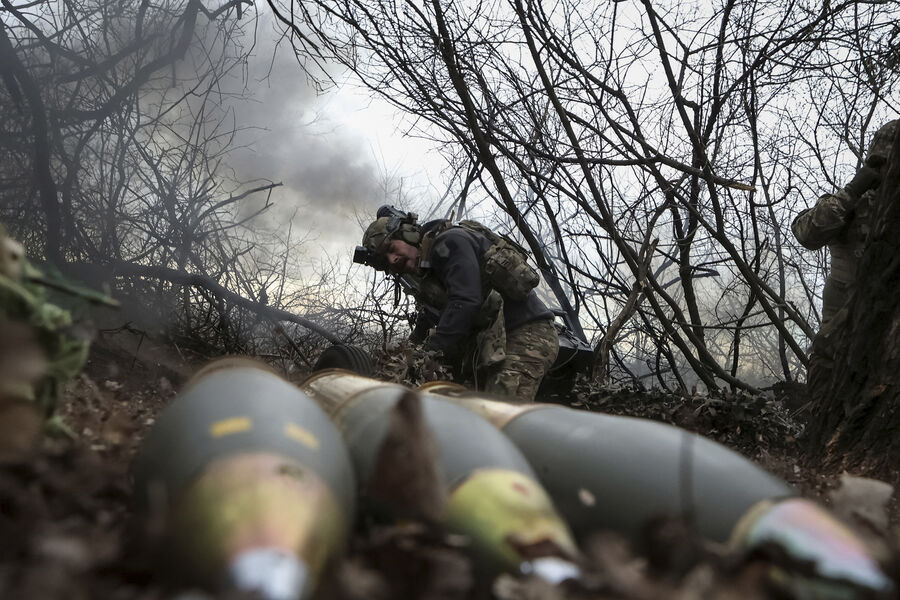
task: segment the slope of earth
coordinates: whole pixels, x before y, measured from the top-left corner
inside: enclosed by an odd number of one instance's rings
[[[207,360],[126,333],[95,342],[86,371],[68,386],[61,412],[76,438],[47,439],[35,457],[0,465],[0,598],[153,600],[167,598],[237,598],[242,596],[182,589],[155,568],[152,525],[135,521],[130,510],[129,465],[143,434],[189,376]],[[586,575],[579,585],[550,586],[537,580],[503,576],[493,582],[478,581],[459,541],[417,524],[375,525],[362,518],[343,558],[330,568],[315,597],[322,599],[458,599],[479,597],[552,599],[661,598],[788,598],[792,595],[770,588],[765,573],[785,557],[757,554],[736,557],[699,538],[680,522],[664,521],[647,530],[651,551],[639,556],[614,534],[599,536],[586,546]],[[801,429],[779,399],[738,395],[720,399],[592,388],[581,383],[570,398],[577,408],[649,418],[669,422],[710,437],[747,455],[809,495],[825,499],[837,479],[807,466],[796,437]],[[381,360],[382,377],[399,379]]]

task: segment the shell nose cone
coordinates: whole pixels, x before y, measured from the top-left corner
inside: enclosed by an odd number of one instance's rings
[[[754,548],[766,543],[773,543],[782,548],[793,558],[812,563],[818,575],[829,580],[848,582],[859,587],[882,593],[892,591],[893,583],[883,572],[862,541],[848,528],[819,506],[808,500],[800,498],[791,498],[778,503],[764,502],[747,514],[754,521],[743,536],[743,545],[747,548]],[[741,535],[737,532],[744,528],[739,523],[735,539],[740,540]],[[753,512],[763,513],[754,519]]]
[[[240,553],[229,565],[228,574],[233,586],[241,590],[255,592],[262,600],[298,600],[304,597],[309,577],[308,568],[294,555],[280,548],[257,548]]]
[[[520,567],[522,575],[532,575],[536,576],[550,584],[555,585],[568,580],[575,580],[580,578],[581,572],[578,566],[566,560],[552,556],[538,558],[524,563]]]

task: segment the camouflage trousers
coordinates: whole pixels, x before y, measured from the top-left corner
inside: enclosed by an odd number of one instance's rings
[[[556,359],[559,348],[558,335],[552,320],[538,320],[523,325],[506,333],[505,356],[502,361],[489,368],[485,390],[490,393],[529,402],[534,400],[539,384]]]

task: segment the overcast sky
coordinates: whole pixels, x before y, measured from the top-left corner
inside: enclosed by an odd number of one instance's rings
[[[438,177],[438,159],[425,141],[404,136],[398,128],[402,124],[401,117],[388,105],[349,81],[339,89],[321,95],[312,88],[286,43],[276,49],[271,25],[260,21],[258,42],[245,75],[251,98],[234,105],[238,125],[255,128],[241,133],[240,146],[232,155],[232,165],[240,179],[261,178],[283,183],[274,196],[277,205],[263,217],[268,224],[284,224],[293,214],[294,234],[308,233],[311,237],[307,251],[350,256],[362,233],[361,220],[369,219],[384,201],[387,181],[404,177],[404,189],[424,198],[436,192],[430,182]]]

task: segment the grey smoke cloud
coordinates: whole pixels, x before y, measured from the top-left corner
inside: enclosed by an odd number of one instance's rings
[[[364,226],[382,203],[406,204],[399,196],[429,197],[425,177],[409,176],[410,164],[399,165],[408,161],[416,168],[424,153],[421,147],[411,151],[400,148],[401,135],[393,130],[398,118],[385,103],[370,99],[365,92],[344,87],[322,92],[316,90],[286,41],[276,42],[279,35],[270,17],[263,12],[258,20],[252,51],[241,69],[233,70],[222,84],[223,109],[232,111],[238,131],[228,163],[238,181],[272,181],[284,184],[272,192],[273,206],[254,221],[262,229],[283,231],[292,223],[294,239],[308,240],[301,251],[313,260],[316,254],[349,257],[362,234]],[[242,216],[253,214],[266,199],[262,194],[246,199],[240,208]],[[346,76],[332,66],[334,79]],[[252,38],[248,34],[242,41],[248,46]]]
[[[386,175],[392,168],[383,166],[367,133],[346,122],[347,111],[356,111],[355,120],[365,122],[368,117],[357,96],[348,104],[346,91],[339,89],[317,94],[286,41],[276,45],[277,34],[267,16],[261,16],[257,28],[257,41],[243,71],[231,73],[224,87],[225,92],[242,93],[247,97],[235,99],[231,107],[239,132],[229,159],[230,166],[239,181],[265,180],[283,183],[271,195],[275,205],[258,218],[257,223],[265,228],[285,227],[292,218],[295,233],[309,232],[308,238],[326,252],[349,252],[362,234],[361,222],[385,201]],[[265,199],[259,196],[245,202],[241,208],[242,214],[252,214]]]
[[[289,48],[276,46],[266,36],[270,30],[262,23],[260,41],[247,67],[247,83],[251,98],[234,106],[238,125],[253,127],[240,133],[239,146],[232,154],[232,165],[239,178],[250,179],[260,178],[282,182],[285,186],[276,191],[277,205],[265,218],[281,222],[296,212],[304,225],[333,221],[337,214],[344,218],[371,203],[375,204],[379,186],[377,166],[369,146],[362,134],[342,125],[338,115],[332,114],[329,95],[318,95],[309,83]]]

